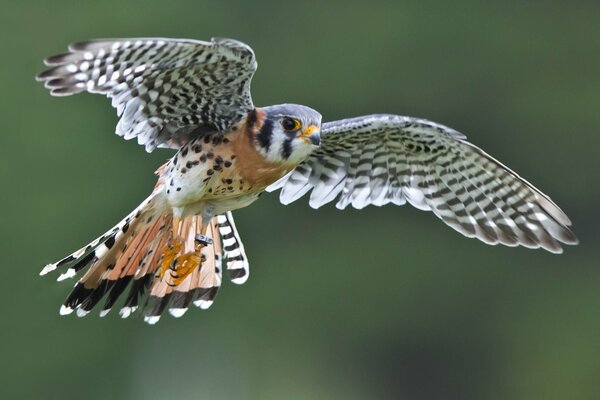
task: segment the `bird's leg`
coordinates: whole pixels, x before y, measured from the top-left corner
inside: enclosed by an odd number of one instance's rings
[[[194,244],[194,250],[178,256],[173,260],[169,271],[172,279],[170,285],[176,286],[183,282],[189,274],[193,272],[196,268],[200,267],[205,260],[205,256],[201,254],[201,248],[212,243],[212,239],[206,236],[207,224],[201,224],[201,232],[195,237]]]
[[[163,255],[162,262],[159,275],[161,279],[167,270],[175,268],[177,261],[176,257],[180,253],[183,248],[184,244],[184,240],[181,236],[182,222],[182,218],[173,216],[172,237],[169,243],[164,247],[163,251]]]

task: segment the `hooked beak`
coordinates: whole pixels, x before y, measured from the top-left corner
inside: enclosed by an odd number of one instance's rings
[[[308,143],[310,143],[316,146],[320,146],[320,133],[319,128],[315,125],[311,125],[304,129],[300,135],[300,137]]]

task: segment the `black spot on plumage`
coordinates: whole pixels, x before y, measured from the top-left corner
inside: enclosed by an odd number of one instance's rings
[[[214,174],[214,170],[210,169],[206,171],[206,174],[210,176]]]
[[[225,161],[224,164],[225,167],[227,168],[231,167],[232,163],[229,161]]]
[[[181,154],[184,158],[188,153],[188,148],[186,145],[181,151]]]
[[[234,236],[233,231],[228,234],[222,236],[222,239],[229,239],[234,238]]]
[[[244,268],[240,268],[238,269],[234,269],[228,270],[228,275],[230,279],[234,279],[242,277],[246,275],[246,271]]]
[[[183,168],[179,171],[183,174],[185,174],[187,171],[187,169],[185,168]]]
[[[205,163],[207,159],[206,155],[202,154],[199,159],[199,161],[204,163],[204,161]]]
[[[75,256],[69,255],[70,256],[66,257],[58,262],[56,265],[58,267],[59,267],[68,263],[75,260],[76,258]]]
[[[212,139],[212,144],[216,146],[221,144],[223,137],[222,139],[222,135],[214,135]]]
[[[76,263],[72,268],[77,272],[84,268],[95,259],[95,251],[93,251]]]
[[[202,147],[201,144],[195,144],[192,146],[192,150],[196,153],[200,153],[202,151]]]
[[[211,140],[210,136],[206,135],[208,136],[205,136],[203,140],[205,144],[206,143],[209,143]]]
[[[130,225],[130,221],[128,219],[121,229],[123,233],[127,233],[128,230]]]
[[[267,119],[264,123],[257,136],[257,140],[260,146],[268,151],[270,147],[273,128],[273,124],[272,121]]]
[[[213,159],[214,157],[214,153],[211,151],[209,151],[206,155],[207,158],[209,159]]]
[[[237,242],[228,246],[224,246],[224,250],[228,252],[230,252],[238,248],[239,246]]]

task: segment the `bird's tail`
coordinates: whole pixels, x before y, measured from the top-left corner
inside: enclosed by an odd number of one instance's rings
[[[166,308],[175,318],[183,315],[192,302],[204,310],[211,305],[221,284],[221,261],[224,254],[229,275],[234,283],[243,283],[248,277],[248,263],[230,212],[216,216],[206,223],[205,238],[199,236],[203,222],[201,216],[190,216],[181,220],[177,229],[177,238],[180,244],[174,247],[173,215],[167,209],[160,191],[155,191],[137,208],[109,231],[84,247],[57,262],[44,267],[40,275],[59,269],[63,271],[58,280],[70,278],[81,272],[83,274],[59,310],[62,315],[69,314],[75,311],[78,316],[85,316],[105,297],[104,305],[99,316],[105,316],[129,286],[129,290],[120,311],[121,317],[126,318],[142,305],[147,323],[156,323]],[[178,267],[192,260],[196,260],[184,276],[177,276]]]

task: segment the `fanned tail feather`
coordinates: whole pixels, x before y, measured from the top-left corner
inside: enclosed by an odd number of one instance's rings
[[[212,243],[208,243],[201,248],[200,253],[201,261],[200,266],[193,271],[179,284],[175,286],[171,284],[168,274],[155,276],[145,307],[145,321],[151,324],[157,323],[166,308],[172,316],[177,317],[183,316],[192,302],[202,309],[207,309],[212,305],[221,284],[222,266],[221,268],[222,250],[216,217],[208,224],[206,235],[212,239]],[[194,248],[198,233],[202,224],[201,216],[193,216],[187,218],[184,222],[183,232],[185,232],[184,240],[186,249]]]
[[[237,231],[231,212],[216,216],[220,234],[222,238],[224,254],[226,261],[226,265],[229,278],[233,283],[242,284],[248,279],[249,273],[249,265],[243,244]]]
[[[225,253],[229,277],[235,283],[244,283],[248,276],[248,263],[243,246],[235,227],[231,213],[213,217],[206,226],[206,236],[213,240],[203,241],[199,235],[202,225],[202,216],[191,216],[184,218],[177,233],[184,241],[180,254],[189,253],[199,248],[199,265],[180,282],[174,284],[172,269],[161,272],[164,255],[173,238],[173,215],[165,211],[162,197],[155,192],[130,214],[109,231],[92,242],[56,263],[47,265],[42,271],[41,276],[62,267],[69,267],[59,277],[59,281],[74,276],[79,272],[85,272],[60,308],[60,315],[76,312],[77,316],[84,317],[104,298],[104,304],[100,312],[101,317],[107,315],[121,296],[129,289],[119,313],[121,317],[127,318],[141,306],[144,310],[145,321],[151,324],[157,323],[165,309],[175,317],[183,316],[192,303],[202,309],[207,309],[212,305],[222,281],[222,260]]]

